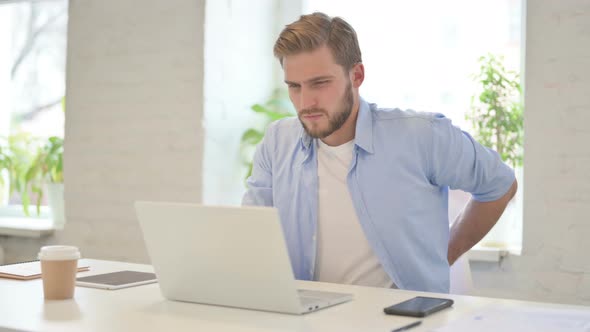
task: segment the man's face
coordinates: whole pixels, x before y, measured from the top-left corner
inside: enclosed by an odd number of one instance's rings
[[[308,134],[315,138],[325,138],[341,128],[351,114],[354,100],[351,80],[349,76],[340,65],[336,64],[330,51],[327,47],[322,47],[311,52],[305,52],[294,55],[283,57],[283,65],[285,80],[289,88],[289,96],[297,111],[299,119]]]

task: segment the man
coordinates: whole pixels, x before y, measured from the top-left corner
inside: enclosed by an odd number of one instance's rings
[[[270,125],[255,154],[252,175],[248,180],[249,187],[242,204],[273,206],[278,208],[295,276],[299,279],[438,292],[449,292],[449,266],[483,237],[498,220],[517,188],[513,171],[501,161],[497,153],[482,146],[440,114],[424,113],[394,109],[382,109],[366,102],[358,94],[364,79],[364,70],[355,30],[341,18],[331,18],[320,12],[303,16],[282,31],[274,47],[274,54],[281,63],[290,98],[298,112],[298,118],[280,120]],[[448,216],[448,187],[471,192],[472,198],[449,231]]]

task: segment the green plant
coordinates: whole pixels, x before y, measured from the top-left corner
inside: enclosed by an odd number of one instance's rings
[[[37,214],[40,214],[40,204],[43,197],[43,186],[48,183],[63,183],[63,138],[52,136],[47,139],[44,143],[39,146],[26,172],[25,178],[26,182],[21,192],[21,197],[26,196],[27,188],[30,187],[31,191],[37,194],[36,206]],[[23,209],[28,216],[28,208],[29,200],[23,199]]]
[[[2,137],[0,137],[0,186],[1,188],[4,184],[4,180],[3,173],[4,170],[8,171],[10,168],[11,161],[6,138]]]
[[[521,87],[518,73],[506,70],[503,57],[489,54],[479,58],[480,69],[473,79],[480,84],[480,92],[471,98],[471,111],[465,117],[471,122],[475,130],[475,138],[484,145],[496,150],[503,160],[515,166],[522,166],[523,130],[523,105],[521,101]]]
[[[8,137],[5,149],[9,160],[7,168],[10,185],[9,196],[14,192],[19,192],[25,214],[29,215],[28,208],[31,198],[30,194],[33,193],[37,195],[37,199],[39,206],[42,198],[39,194],[43,191],[39,183],[38,174],[30,170],[37,150],[39,146],[39,141],[28,134],[24,133],[19,133]]]
[[[17,192],[20,194],[21,202],[25,214],[29,216],[29,207],[31,203],[31,194],[35,194],[35,202],[37,214],[40,214],[40,207],[43,196],[43,187],[48,182],[63,183],[63,139],[58,137],[50,137],[47,141],[43,141],[23,132],[4,139],[5,143],[0,146],[0,170],[3,169],[7,170],[10,183],[9,193]]]
[[[7,192],[4,187],[5,183],[5,175],[7,175],[10,169],[11,161],[10,154],[8,148],[7,139],[4,137],[0,137],[0,204],[7,198],[5,196]]]
[[[43,179],[52,183],[63,183],[63,138],[54,136],[49,138],[45,144],[39,149],[34,164]]]
[[[287,92],[281,89],[275,89],[270,98],[263,104],[255,104],[250,107],[252,111],[262,116],[262,122],[260,125],[253,128],[248,128],[241,137],[241,149],[242,159],[244,164],[248,170],[245,178],[247,179],[252,173],[252,160],[255,147],[262,141],[266,127],[272,122],[283,118],[296,116],[296,114],[288,96]]]

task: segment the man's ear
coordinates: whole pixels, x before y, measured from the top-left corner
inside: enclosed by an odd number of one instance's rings
[[[350,73],[350,79],[352,83],[352,87],[355,88],[359,88],[362,84],[364,80],[364,65],[361,63],[357,63],[351,68]]]

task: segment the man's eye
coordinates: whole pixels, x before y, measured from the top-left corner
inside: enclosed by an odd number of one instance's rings
[[[316,86],[320,86],[325,84],[329,81],[318,81],[313,84]]]

